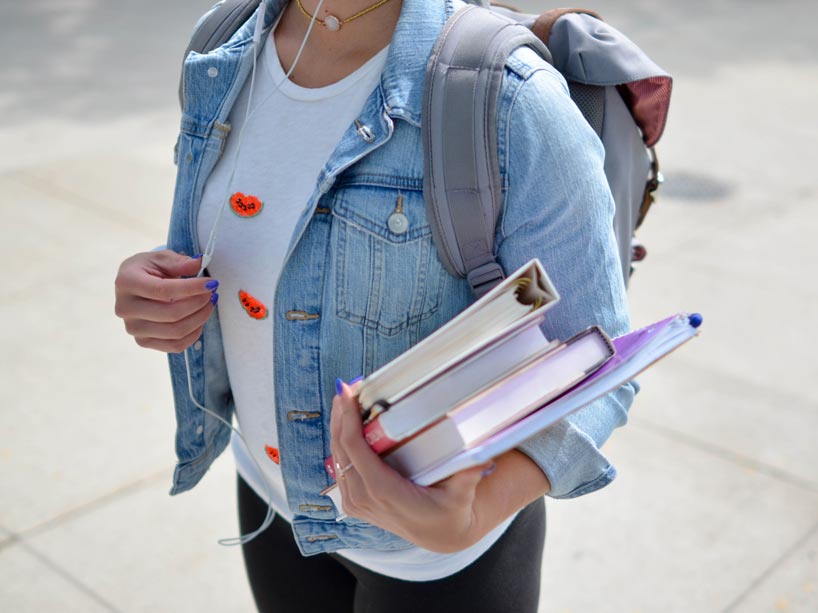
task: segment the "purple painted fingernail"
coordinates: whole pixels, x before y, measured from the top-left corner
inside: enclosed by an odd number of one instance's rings
[[[337,395],[341,395],[343,391],[343,382],[341,378],[337,378],[335,383],[336,385],[336,389]]]
[[[349,383],[350,386],[354,384],[363,379],[363,375],[361,375],[351,380]]]
[[[205,284],[205,288],[209,290],[214,291],[219,287],[219,283],[217,280],[213,279],[213,280],[209,281]]]
[[[217,303],[219,298],[219,294],[215,292],[214,292],[211,297],[211,302],[214,307]]]
[[[204,254],[199,254],[191,257],[193,258],[191,259],[200,259],[202,258]]]
[[[481,477],[484,478],[491,474],[495,471],[497,467],[496,463],[493,463],[481,473]]]

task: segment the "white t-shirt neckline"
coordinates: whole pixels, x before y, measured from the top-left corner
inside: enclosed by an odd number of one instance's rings
[[[316,88],[303,87],[286,78],[286,74],[282,67],[275,42],[274,33],[270,33],[270,37],[262,52],[265,56],[265,63],[273,83],[280,84],[278,91],[293,100],[306,101],[315,101],[330,98],[344,92],[359,82],[372,76],[373,71],[380,72],[385,62],[385,57],[388,53],[389,46],[385,47],[352,73],[336,82],[328,85]]]

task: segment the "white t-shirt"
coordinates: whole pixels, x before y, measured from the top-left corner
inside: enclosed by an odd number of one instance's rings
[[[251,112],[236,166],[237,147],[246,114],[249,83],[244,87],[230,114],[232,129],[221,158],[206,182],[198,219],[198,231],[201,251],[226,198],[230,201],[223,214],[209,271],[220,282],[218,307],[227,366],[239,427],[248,445],[234,434],[232,444],[239,474],[265,502],[269,500],[276,512],[288,521],[292,520],[278,458],[278,438],[275,420],[273,362],[273,322],[266,312],[274,303],[274,293],[293,230],[316,185],[318,174],[378,83],[388,52],[384,49],[348,77],[322,88],[303,88],[286,79],[271,34],[258,60]],[[455,573],[479,557],[506,529],[509,519],[472,548],[451,555],[438,554],[416,547],[400,551],[342,550],[337,553],[372,571],[406,580],[432,580]],[[235,165],[235,173],[231,185],[227,185]]]

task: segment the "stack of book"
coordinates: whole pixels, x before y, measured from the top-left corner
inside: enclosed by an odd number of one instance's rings
[[[415,346],[364,379],[355,391],[362,410],[364,436],[372,449],[399,472],[422,486],[432,484],[461,470],[478,465],[510,449],[559,420],[633,379],[637,374],[697,334],[702,317],[697,314],[679,314],[612,340],[599,326],[593,326],[564,341],[546,339],[540,327],[548,311],[560,298],[538,259],[530,261],[462,313]],[[340,509],[337,486],[332,485],[321,493],[330,496]],[[325,467],[334,478],[333,461],[328,457]]]

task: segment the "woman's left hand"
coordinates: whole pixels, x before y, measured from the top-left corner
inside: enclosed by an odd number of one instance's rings
[[[334,397],[331,418],[331,450],[336,466],[351,468],[336,476],[342,495],[344,513],[385,529],[423,548],[440,553],[459,551],[479,541],[493,526],[483,526],[477,504],[478,485],[486,472],[492,468],[492,463],[465,470],[429,487],[418,486],[402,476],[373,452],[363,437],[360,408],[353,394],[354,387],[342,384],[342,393]]]

